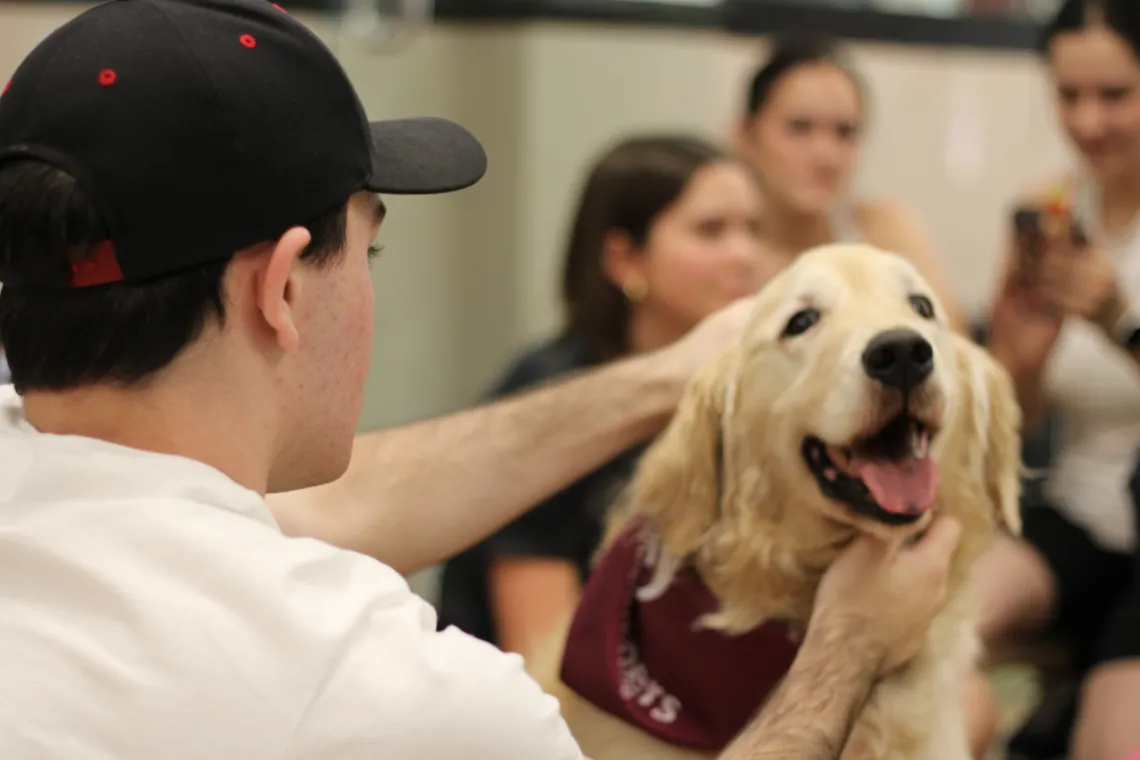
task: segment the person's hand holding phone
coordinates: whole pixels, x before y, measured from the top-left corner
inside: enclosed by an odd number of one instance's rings
[[[1073,220],[1068,204],[1061,204],[1058,208],[1048,209],[1043,216],[1042,227],[1045,244],[1036,275],[1036,289],[1049,307],[1063,315],[1073,315],[1095,324],[1109,333],[1113,330],[1123,310],[1123,301],[1114,264],[1099,248],[1093,246]]]
[[[1013,243],[1012,258],[996,298],[990,320],[990,347],[993,354],[1016,378],[1034,375],[1040,371],[1060,333],[1064,316],[1043,294],[1040,286],[1044,265],[1062,230],[1067,228],[1067,217],[1063,220],[1044,204],[1033,204],[1016,208],[1012,218]]]

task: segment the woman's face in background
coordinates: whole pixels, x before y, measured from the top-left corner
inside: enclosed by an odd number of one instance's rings
[[[713,312],[737,299],[754,293],[769,276],[766,258],[762,255],[758,234],[761,205],[759,189],[750,171],[737,161],[724,160],[706,164],[694,173],[680,197],[654,220],[638,257],[647,290],[645,300],[635,307],[639,312],[659,318],[684,332]]]
[[[1097,25],[1082,30],[1058,34],[1051,42],[1048,50],[1050,67],[1056,91],[1056,102],[1061,125],[1092,171],[1101,182],[1108,182],[1129,177],[1140,170],[1140,61],[1125,39],[1106,27]]]
[[[826,213],[847,189],[855,166],[862,115],[860,91],[848,73],[833,64],[822,62],[801,65],[786,72],[776,81],[758,112],[742,124],[737,141],[738,150],[759,172],[766,196],[774,203],[798,214],[811,215]]]

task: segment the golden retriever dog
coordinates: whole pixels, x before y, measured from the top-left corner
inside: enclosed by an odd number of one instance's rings
[[[846,744],[843,759],[967,760],[970,756],[960,707],[961,677],[977,650],[967,586],[970,565],[1002,529],[1019,532],[1019,414],[1009,377],[985,351],[951,330],[929,285],[906,259],[865,245],[830,245],[806,253],[762,289],[742,342],[693,379],[670,426],[645,454],[622,507],[615,510],[606,542],[564,643],[529,662],[532,671],[562,702],[564,715],[587,756],[599,760],[713,757],[749,721],[787,669],[811,612],[820,575],[857,533],[872,533],[894,542],[912,537],[937,513],[955,516],[964,529],[951,570],[950,591],[916,659],[877,683]]]

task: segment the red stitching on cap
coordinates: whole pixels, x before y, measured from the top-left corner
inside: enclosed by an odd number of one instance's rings
[[[111,69],[104,69],[99,74],[98,81],[101,86],[108,87],[114,85],[117,80],[117,75],[115,71]]]
[[[6,94],[10,88],[12,83],[10,79],[4,86],[0,94]]]
[[[109,241],[103,241],[93,246],[87,258],[82,260],[71,262],[71,274],[69,283],[72,288],[79,288],[105,284],[123,280],[123,275],[117,260],[113,244]]]
[[[282,7],[276,3],[272,3],[272,6],[277,10],[283,13],[287,13],[287,11]]]
[[[252,49],[256,47],[257,43],[256,39],[252,35],[244,34],[239,38],[239,42],[246,48]]]

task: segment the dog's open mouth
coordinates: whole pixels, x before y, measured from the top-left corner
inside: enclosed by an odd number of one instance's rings
[[[935,432],[928,424],[904,412],[892,419],[876,433],[857,439],[848,446],[833,446],[814,436],[805,437],[803,444],[803,455],[824,494],[847,505],[859,513],[887,524],[901,525],[916,522],[933,506],[938,486],[938,467],[929,456],[930,441]]]

